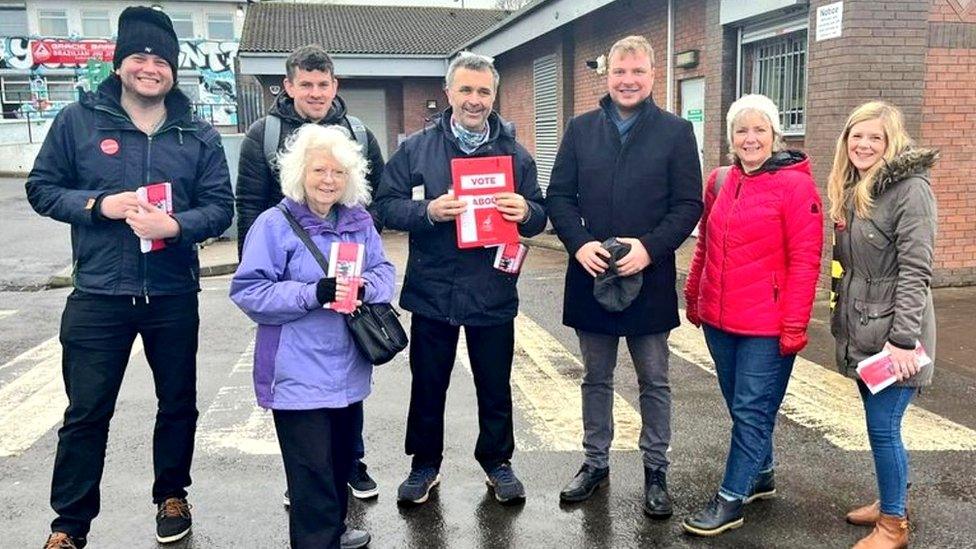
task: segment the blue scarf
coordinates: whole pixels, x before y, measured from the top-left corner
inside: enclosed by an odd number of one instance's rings
[[[624,119],[615,105],[611,105],[609,109],[607,109],[611,119],[615,124],[619,132],[622,144],[626,142],[629,136],[629,133],[636,121],[639,113],[635,112],[631,114],[628,118]]]
[[[460,147],[465,154],[471,154],[487,141],[489,136],[489,127],[486,120],[484,129],[479,132],[473,132],[465,128],[455,120],[452,115],[451,120],[451,126],[454,136],[458,139]]]

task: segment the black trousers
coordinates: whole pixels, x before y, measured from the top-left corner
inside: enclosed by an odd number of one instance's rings
[[[283,460],[290,500],[289,532],[291,547],[295,549],[340,549],[340,536],[344,533],[348,502],[347,484],[354,450],[356,416],[362,417],[362,401],[340,409],[286,410],[273,410],[274,421]]]
[[[414,468],[430,466],[439,468],[443,455],[445,401],[456,356],[460,327],[414,314],[411,318],[410,366],[412,374],[411,393],[405,447],[407,454],[413,456],[412,464]],[[514,321],[510,320],[502,324],[491,326],[464,326],[478,404],[479,434],[475,449],[475,457],[486,472],[511,459],[514,449],[512,400],[510,383],[514,344]]]
[[[83,538],[100,508],[99,486],[103,471],[109,427],[133,343],[137,334],[142,337],[146,357],[152,372],[158,404],[153,439],[154,483],[152,489],[152,501],[157,504],[169,497],[185,497],[191,481],[190,472],[198,412],[196,408],[196,358],[199,322],[197,294],[193,293],[175,296],[144,297],[101,296],[75,291],[68,297],[61,324],[60,338],[63,350],[62,362],[63,376],[69,404],[59,431],[51,494],[51,505],[58,516],[52,523],[52,530]]]

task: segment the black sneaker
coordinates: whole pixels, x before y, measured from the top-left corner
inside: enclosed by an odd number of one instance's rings
[[[437,469],[433,467],[421,467],[423,468],[412,469],[409,475],[399,486],[397,496],[398,503],[403,504],[422,504],[428,500],[431,490],[439,484],[440,480],[440,476]]]
[[[341,535],[340,542],[340,549],[360,549],[367,546],[371,540],[370,534],[364,530],[347,528],[345,532]]]
[[[584,463],[576,474],[566,486],[560,491],[560,500],[564,502],[580,502],[589,498],[599,488],[609,484],[609,467],[603,468],[597,468],[591,465]]]
[[[776,496],[776,492],[774,472],[775,471],[771,470],[766,472],[762,472],[758,475],[751,494],[744,500],[743,504],[748,504],[758,499],[770,499]]]
[[[682,526],[686,532],[700,536],[715,536],[729,530],[741,527],[744,523],[743,512],[743,502],[739,500],[729,501],[717,493],[706,505],[703,509],[683,521]]]
[[[87,544],[87,539],[82,537],[74,537],[62,532],[52,532],[45,542],[44,549],[83,549]]]
[[[523,484],[519,481],[509,463],[504,463],[494,468],[487,476],[486,480],[486,484],[494,493],[496,500],[503,504],[516,504],[525,502],[525,493]]]
[[[671,498],[667,490],[666,473],[665,469],[652,469],[645,467],[644,499],[642,507],[645,514],[654,519],[666,519],[672,516],[673,510]]]
[[[160,543],[171,543],[183,539],[191,530],[192,521],[190,511],[191,507],[184,498],[173,498],[167,499],[158,505],[158,510],[156,519],[157,525],[156,539]]]
[[[377,484],[370,476],[367,471],[367,467],[365,463],[357,460],[356,464],[350,474],[348,485],[351,491],[352,495],[358,499],[369,499],[378,496],[379,492]]]

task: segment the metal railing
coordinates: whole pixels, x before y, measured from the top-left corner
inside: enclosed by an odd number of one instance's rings
[[[60,110],[67,103],[63,103],[40,110],[34,108],[26,109],[6,110],[0,111],[3,123],[0,123],[0,144],[9,143],[27,143],[40,142],[43,138],[43,122],[53,119]],[[238,112],[236,104],[211,103],[192,103],[193,114],[215,126],[227,119],[233,120]],[[21,124],[13,123],[15,120]],[[230,124],[237,126],[236,122]]]

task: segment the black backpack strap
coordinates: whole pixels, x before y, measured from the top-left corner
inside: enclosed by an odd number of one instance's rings
[[[352,130],[355,139],[359,144],[363,145],[364,155],[368,146],[368,139],[366,126],[363,123],[358,117],[352,116],[347,114],[345,118],[346,118]]]
[[[328,261],[318,247],[312,242],[311,238],[307,232],[298,222],[285,205],[279,203],[276,207],[281,210],[293,231],[308,249],[322,269],[325,276],[328,276]]]
[[[265,121],[263,141],[263,150],[265,157],[267,163],[272,172],[276,171],[277,161],[277,154],[281,131],[281,119],[275,115],[270,114],[265,117]]]

